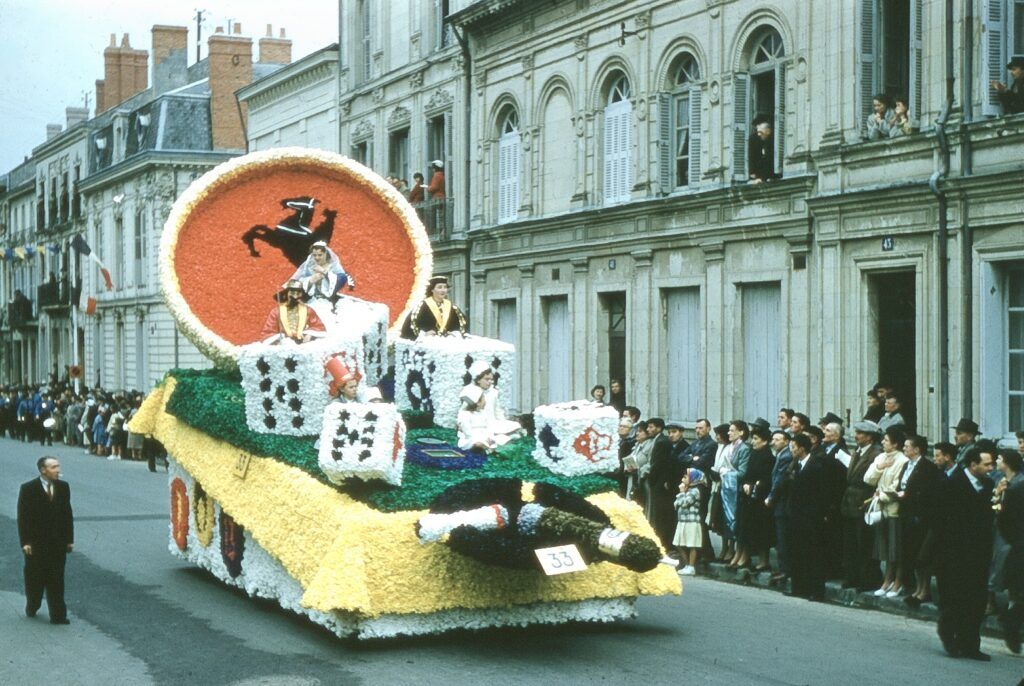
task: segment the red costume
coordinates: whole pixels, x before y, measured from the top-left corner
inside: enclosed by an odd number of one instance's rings
[[[291,339],[297,343],[303,342],[303,338],[311,332],[326,332],[325,326],[314,310],[303,303],[298,303],[291,313],[286,303],[279,305],[271,309],[266,319],[261,332],[261,340],[265,340],[278,334]]]

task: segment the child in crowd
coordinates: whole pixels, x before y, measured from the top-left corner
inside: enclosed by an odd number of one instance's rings
[[[704,473],[697,469],[691,467],[684,475],[679,487],[679,493],[674,500],[677,513],[677,525],[673,541],[679,552],[679,560],[686,562],[679,574],[689,576],[694,575],[697,558],[702,546],[702,534],[700,524],[700,508],[701,494],[700,487],[704,482]]]

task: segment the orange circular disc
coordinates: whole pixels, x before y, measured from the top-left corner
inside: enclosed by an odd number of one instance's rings
[[[390,184],[367,168],[337,154],[302,148],[283,148],[248,154],[223,163],[196,180],[176,201],[164,226],[160,254],[160,272],[163,295],[182,333],[219,366],[234,366],[241,345],[256,342],[269,311],[276,306],[275,296],[306,257],[313,242],[325,240],[357,285],[345,294],[388,305],[391,337],[396,337],[404,317],[423,295],[433,267],[430,241],[414,209]]]

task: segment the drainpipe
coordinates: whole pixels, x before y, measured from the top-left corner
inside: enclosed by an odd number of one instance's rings
[[[472,279],[470,271],[470,263],[472,244],[472,238],[469,230],[472,213],[470,200],[471,196],[471,164],[472,154],[471,150],[472,108],[472,84],[471,80],[472,60],[467,36],[463,35],[455,26],[451,25],[452,32],[459,44],[463,60],[463,142],[465,154],[464,165],[464,185],[465,191],[463,202],[465,249],[464,256],[466,271],[465,303],[472,309]]]
[[[939,401],[941,436],[945,441],[949,427],[949,395],[948,391],[949,369],[949,351],[948,254],[948,200],[945,190],[939,188],[939,183],[949,174],[950,158],[949,142],[946,135],[945,128],[953,102],[954,85],[953,64],[953,0],[945,0],[945,98],[936,125],[936,138],[939,148],[939,166],[929,178],[929,189],[937,197],[939,229],[937,254],[939,290]]]
[[[964,415],[971,417],[973,404],[973,327],[969,325],[973,320],[973,231],[970,221],[968,203],[961,202],[961,321],[968,325],[962,326],[961,347],[961,408]],[[974,35],[972,2],[964,2],[963,73],[967,76],[963,80],[963,123],[961,127],[961,176],[966,177],[973,175],[972,148],[968,124],[973,121],[973,77]]]

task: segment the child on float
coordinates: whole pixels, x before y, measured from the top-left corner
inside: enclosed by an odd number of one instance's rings
[[[461,408],[457,416],[458,447],[463,450],[491,452],[522,434],[522,426],[517,422],[507,419],[500,403],[498,391],[494,386],[494,373],[486,362],[478,360],[473,363],[468,370],[473,381],[460,391]]]
[[[678,574],[689,576],[695,574],[695,567],[698,555],[702,547],[702,533],[700,525],[700,516],[701,486],[704,482],[704,472],[691,467],[684,475],[679,487],[679,492],[674,502],[677,513],[677,525],[673,541],[679,553],[679,559],[686,563]]]

